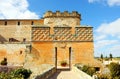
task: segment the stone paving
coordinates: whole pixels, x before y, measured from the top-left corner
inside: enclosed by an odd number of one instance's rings
[[[92,79],[92,77],[88,77],[88,75],[80,71],[81,72],[76,72],[76,69],[75,71],[73,70],[58,70],[54,75],[47,79]]]
[[[47,79],[81,79],[81,77],[77,74],[72,71],[57,71],[54,75]]]

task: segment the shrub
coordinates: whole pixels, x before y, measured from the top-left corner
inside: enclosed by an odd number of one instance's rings
[[[110,73],[112,74],[110,74],[113,79],[120,79],[120,64],[116,63],[112,63],[109,65]]]
[[[98,79],[111,79],[109,74],[97,74]]]
[[[9,73],[2,73],[4,72],[0,73],[0,79],[24,79],[22,75],[16,75]]]
[[[21,69],[17,69],[11,72],[13,74],[15,75],[13,76],[17,75],[21,75],[25,78],[24,79],[30,78],[28,77],[33,73],[31,71],[23,68],[19,68]]]
[[[96,72],[95,69],[95,68],[85,65],[83,66],[77,66],[77,68],[81,70],[91,76]]]
[[[16,69],[12,71],[9,73],[2,73],[4,72],[0,73],[0,79],[28,79],[29,78],[31,73],[33,73],[31,71],[23,68],[19,68],[21,69]]]
[[[3,58],[5,59],[1,61],[1,65],[7,65],[7,58]]]
[[[82,69],[82,71],[83,71],[90,75],[91,76],[96,72],[95,69],[95,68],[88,66],[84,65]]]

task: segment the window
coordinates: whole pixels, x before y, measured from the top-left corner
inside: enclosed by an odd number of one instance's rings
[[[22,54],[22,50],[20,50],[20,56]]]
[[[7,25],[7,21],[6,20],[4,25]]]
[[[20,21],[18,21],[18,25],[20,25]]]
[[[23,38],[23,42],[26,42],[26,38]]]
[[[31,25],[34,25],[34,22],[32,20]]]

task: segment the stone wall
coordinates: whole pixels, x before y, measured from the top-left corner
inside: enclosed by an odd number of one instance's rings
[[[45,64],[43,63],[50,64],[55,64],[55,53],[54,46],[52,42],[46,42],[48,43],[44,42],[36,42],[32,43],[32,52],[31,52],[34,57],[35,60],[36,58],[38,62],[39,60],[39,64]]]
[[[25,61],[26,51],[26,45],[24,44],[0,44],[0,61],[1,61],[5,58],[7,58],[8,66],[23,66]]]
[[[10,41],[8,40],[12,38],[12,41],[15,42],[27,41],[31,41],[31,27],[35,25],[39,25],[43,24],[44,20],[40,19],[42,20],[0,20],[0,42],[5,42]]]
[[[0,26],[0,34],[1,38],[5,39],[2,41],[4,42],[8,42],[10,38],[13,38],[14,43],[15,42],[20,42],[24,40],[22,39],[26,39],[26,41],[31,41],[31,26],[26,25],[22,26],[21,24],[21,26],[15,25],[11,25],[13,26],[10,25],[8,26]]]
[[[55,12],[49,11],[45,13],[44,16],[44,24],[49,26],[52,27],[61,25],[75,27],[76,25],[80,25],[81,15],[75,11],[71,12],[73,13],[68,13],[68,11],[61,12],[57,11]]]
[[[0,66],[0,74],[2,72],[7,73],[12,72],[10,71],[20,68],[24,68],[21,66]]]
[[[32,27],[32,41],[74,41],[72,42],[76,41],[80,41],[78,42],[82,41],[86,41],[84,42],[89,41],[93,41],[93,36],[92,27],[73,27],[75,29],[73,34],[72,31],[73,31],[72,27],[58,27],[54,27],[52,35],[50,32],[51,31],[51,27]]]
[[[35,52],[33,53],[37,56],[40,63],[44,63],[51,64],[55,65],[56,57],[55,47],[57,47],[57,65],[61,66],[60,65],[61,61],[67,61],[68,64],[70,64],[69,61],[69,54],[70,56],[71,62],[72,64],[79,63],[87,64],[87,65],[92,63],[93,61],[94,63],[94,56],[93,58],[94,51],[93,42],[33,42],[32,45],[33,46],[32,51],[33,49],[32,53]],[[70,52],[69,49],[71,46],[71,54],[68,52]]]
[[[71,63],[73,64],[78,63],[88,64],[92,64],[93,61],[94,63],[94,51],[93,40],[92,27],[62,27],[55,27],[53,28],[53,32],[52,34],[50,33],[51,29],[51,27],[37,26],[36,27],[32,27],[32,53],[37,54],[38,57],[41,63],[54,64],[57,60],[57,64],[59,67],[62,61],[66,61],[68,65]],[[56,49],[57,47],[57,52],[56,51],[55,47]],[[73,30],[72,28],[74,28],[74,30]],[[74,31],[74,33],[72,32]],[[55,54],[57,53],[57,55]]]
[[[87,64],[88,66],[88,64],[91,65],[94,61],[94,47],[93,42],[81,42],[77,43],[79,42],[76,42],[72,43],[72,47],[71,45],[72,49],[72,56],[73,54],[72,60],[74,64],[77,63]]]
[[[91,77],[91,76],[80,70],[76,67],[73,66],[72,69],[72,71],[79,75],[81,78],[79,79],[95,79]]]

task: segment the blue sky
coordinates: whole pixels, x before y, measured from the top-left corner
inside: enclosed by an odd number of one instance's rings
[[[35,19],[35,18],[37,19],[43,16],[43,15],[46,11],[50,10],[54,12],[57,10],[60,10],[61,12],[66,11],[72,12],[73,11],[78,11],[82,16],[81,26],[82,25],[89,25],[93,27],[94,35],[94,43],[95,51],[94,49],[95,55],[96,56],[100,56],[100,54],[103,54],[105,56],[109,56],[110,52],[111,54],[112,52],[113,56],[120,56],[120,0],[56,0],[58,1],[54,0],[0,0],[0,19]]]

